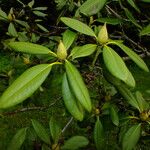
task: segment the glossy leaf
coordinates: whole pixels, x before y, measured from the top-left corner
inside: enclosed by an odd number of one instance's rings
[[[134,78],[130,71],[129,70],[127,78],[125,83],[129,86],[131,87],[135,87],[136,83]]]
[[[70,18],[65,17],[61,17],[61,21],[68,26],[73,29],[77,31],[86,35],[97,37],[96,36],[94,32],[90,27],[83,23],[78,20]]]
[[[141,36],[147,35],[150,34],[150,24],[148,25],[141,30],[140,35]]]
[[[141,28],[142,28],[137,22],[136,20],[130,11],[126,8],[124,8],[125,13],[128,18],[136,27]]]
[[[134,1],[135,0],[127,0],[128,3],[138,12],[140,12],[139,8],[137,6]]]
[[[119,120],[118,113],[116,107],[117,106],[111,105],[110,108],[110,113],[111,119],[114,125],[115,124],[117,127],[119,124]]]
[[[94,54],[95,49],[96,51],[97,45],[93,44],[86,44],[86,45],[79,47],[76,48],[76,47],[72,50],[70,55],[72,56],[72,59],[79,58],[79,57],[83,57],[91,55],[93,52]]]
[[[0,108],[6,108],[14,106],[20,103],[32,95],[40,86],[44,81],[48,75],[51,69],[52,65],[50,64],[41,64],[36,66],[35,66],[27,70],[11,84],[2,95],[0,99]]]
[[[66,49],[67,50],[68,50],[74,41],[76,37],[76,33],[73,32],[69,30],[66,30],[63,35],[63,42]]]
[[[79,11],[80,14],[80,12],[85,15],[87,16],[91,16],[98,13],[104,6],[107,0],[86,0],[79,8],[76,13],[76,17]]]
[[[123,22],[121,19],[115,18],[99,18],[95,20],[98,22],[105,23],[113,25],[115,25],[119,24]]]
[[[120,56],[111,48],[107,46],[104,46],[103,51],[103,56],[104,62],[109,72],[116,77],[121,80],[125,82],[125,84],[128,78],[129,71],[126,66],[124,62]]]
[[[49,135],[46,130],[41,123],[40,123],[36,120],[32,119],[31,122],[32,120],[32,125],[36,133],[41,140],[47,144],[50,144],[50,139]]]
[[[129,129],[125,134],[123,138],[122,145],[123,150],[133,150],[131,149],[135,148],[136,145],[140,137],[141,131],[141,124],[137,124],[139,125],[135,125],[130,128]]]
[[[66,74],[64,74],[62,85],[62,91],[64,103],[67,109],[72,116],[76,119],[80,121],[84,120],[83,119],[83,115],[84,117],[83,109],[82,111],[78,105],[77,101],[78,101],[71,90],[69,86]]]
[[[61,128],[57,121],[56,121],[54,117],[51,117],[49,122],[50,132],[53,140],[55,144],[56,143],[57,143],[60,137],[61,133]]]
[[[8,146],[7,150],[20,150],[20,149],[22,145],[25,140],[26,136],[26,132],[27,128],[21,128],[23,129],[19,129],[10,142]]]
[[[105,145],[105,138],[104,131],[101,121],[100,122],[99,117],[97,117],[97,120],[95,124],[94,131],[94,140],[96,148],[98,150],[104,149]]]
[[[128,47],[121,43],[117,42],[113,42],[115,41],[111,42],[109,42],[116,45],[120,47],[133,61],[142,69],[147,72],[149,71],[148,67],[147,66],[143,60],[132,50]]]
[[[18,35],[16,29],[17,28],[15,28],[13,23],[10,23],[8,28],[8,32],[10,36],[17,37]]]
[[[10,48],[11,48],[16,51],[25,53],[36,54],[50,54],[54,56],[56,56],[56,54],[51,51],[46,47],[38,44],[35,44],[27,42],[10,42],[9,44]]]
[[[66,59],[65,65],[67,76],[68,81],[71,88],[75,96],[79,102],[86,110],[90,112],[92,109],[91,100],[89,95],[88,90],[85,84],[84,83],[82,78],[79,72],[75,66],[68,61]]]
[[[66,141],[62,147],[60,148],[63,150],[76,150],[83,147],[87,146],[89,142],[87,138],[83,136],[74,136],[72,137]]]

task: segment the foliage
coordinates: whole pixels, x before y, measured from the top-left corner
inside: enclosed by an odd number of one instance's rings
[[[135,76],[130,69],[130,62],[124,60],[133,60],[131,66],[136,65],[148,74],[149,69],[145,62],[141,57],[149,56],[147,38],[150,32],[148,13],[145,8],[150,1],[142,0],[138,3],[133,0],[120,0],[116,1],[110,0],[70,0],[68,1],[56,0],[48,2],[43,7],[42,0],[38,5],[34,0],[25,2],[20,0],[16,0],[11,7],[5,8],[0,8],[0,24],[2,34],[1,39],[2,46],[1,47],[2,54],[0,54],[0,77],[2,77],[2,87],[0,101],[0,109],[2,120],[10,114],[36,110],[46,111],[48,116],[42,125],[44,118],[37,119],[33,116],[28,118],[28,125],[22,126],[12,138],[9,143],[7,149],[40,149],[45,150],[50,149],[54,150],[89,149],[120,149],[121,146],[123,150],[138,149],[142,149],[143,142],[146,147],[149,141],[144,140],[149,137],[150,113],[149,97],[145,98],[142,92],[136,90],[139,86],[136,82]],[[54,8],[55,12],[49,11]],[[4,0],[0,3],[4,4]]]

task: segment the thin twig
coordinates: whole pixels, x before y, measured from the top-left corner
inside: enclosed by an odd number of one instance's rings
[[[17,110],[13,112],[8,112],[1,114],[3,116],[12,115],[23,112],[32,111],[37,110],[42,111],[48,109],[54,105],[56,104],[56,102],[61,98],[57,99],[54,101],[54,102],[47,106],[39,107],[28,107]]]
[[[71,117],[67,124],[65,126],[62,130],[61,133],[62,131],[62,135],[68,127],[72,122],[73,121],[73,117]]]

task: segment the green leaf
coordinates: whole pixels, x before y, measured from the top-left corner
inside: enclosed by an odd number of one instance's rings
[[[129,71],[121,57],[111,48],[107,46],[104,46],[103,51],[103,56],[104,62],[109,72],[117,78],[125,82],[125,83],[127,82],[128,84]]]
[[[37,7],[32,10],[39,10],[40,11],[47,10],[48,7]]]
[[[65,63],[65,65],[67,76],[68,81],[71,88],[75,96],[79,102],[86,110],[90,112],[92,109],[91,100],[89,95],[88,90],[79,72],[74,65],[70,63],[70,62],[66,60]]]
[[[87,16],[91,16],[98,13],[104,6],[107,0],[88,0],[84,2],[78,9],[75,16],[79,16],[78,15],[80,12],[85,15]]]
[[[96,51],[97,45],[93,44],[86,44],[86,45],[79,47],[74,47],[72,51],[71,52],[70,56],[72,56],[72,59],[79,58],[79,57],[83,57],[91,55],[93,52],[94,54],[95,49]]]
[[[129,89],[127,89],[129,88],[124,85],[122,83],[121,85],[117,85],[117,88],[121,94],[127,101],[130,105],[134,107],[140,111],[140,109],[136,99]]]
[[[119,124],[119,119],[117,110],[116,106],[112,105],[110,107],[110,113],[111,119],[114,125],[115,124],[117,127]]]
[[[12,139],[11,142],[10,142],[8,147],[7,150],[20,150],[21,147],[24,141],[25,141],[26,133],[27,128],[21,128],[23,129],[19,129]]]
[[[96,36],[94,32],[90,27],[83,23],[75,19],[65,17],[61,17],[61,21],[68,26],[73,29],[77,31],[86,35],[97,37]]]
[[[63,150],[78,150],[80,148],[87,146],[89,142],[87,138],[83,136],[74,136],[72,137],[66,141],[62,147],[60,148]]]
[[[116,45],[120,47],[133,61],[142,69],[147,72],[149,72],[149,70],[147,66],[143,60],[132,50],[128,47],[121,43],[112,41],[113,42],[109,42]]]
[[[40,86],[44,81],[48,75],[51,69],[52,65],[53,64],[41,64],[36,66],[35,66],[27,70],[11,84],[2,95],[0,99],[0,108],[6,108],[14,106],[20,103],[32,95]]]
[[[131,149],[135,148],[136,145],[140,137],[141,131],[141,124],[137,124],[139,125],[135,125],[130,128],[129,129],[125,134],[123,138],[122,145],[123,150],[133,150]]]
[[[8,20],[7,14],[0,8],[0,21],[1,19],[4,20]]]
[[[136,94],[136,98],[140,111],[140,112],[144,112],[143,111],[148,109],[149,107],[149,103],[145,101],[145,100],[142,95],[141,92],[137,91],[136,90],[135,96]]]
[[[84,116],[84,112],[83,111],[79,106],[77,102],[78,101],[75,96],[74,96],[72,91],[70,89],[67,78],[66,74],[64,74],[62,85],[62,91],[64,103],[67,109],[72,116],[76,119],[80,121],[82,121]]]
[[[49,123],[50,131],[52,138],[54,142],[54,143],[58,143],[59,137],[60,139],[61,131],[61,127],[60,126],[54,117],[51,117]]]
[[[66,49],[67,50],[68,50],[74,41],[76,37],[76,33],[73,32],[69,30],[66,30],[63,34],[63,43]]]
[[[28,29],[30,28],[30,27],[27,22],[19,20],[16,19],[15,22],[19,24]]]
[[[28,3],[28,5],[31,9],[32,8],[35,2],[34,0],[32,0],[32,1]]]
[[[136,4],[135,4],[134,0],[127,0],[127,1],[136,11],[140,13],[140,11]]]
[[[150,0],[140,0],[147,3],[150,3]]]
[[[46,130],[41,123],[40,123],[36,120],[32,119],[31,122],[32,120],[32,125],[36,133],[41,140],[47,144],[50,144],[50,139],[49,135]]]
[[[140,36],[142,36],[150,34],[150,24],[148,25],[141,30],[140,32]]]
[[[10,36],[17,37],[18,35],[16,29],[13,24],[14,23],[10,23],[8,28],[8,32]]]
[[[34,14],[40,17],[46,17],[48,15],[42,12],[38,11],[34,10],[36,11],[33,11]]]
[[[40,29],[45,32],[49,32],[46,28],[39,24],[36,25],[40,28],[38,29]]]
[[[127,78],[125,83],[129,86],[131,87],[135,87],[136,83],[134,78],[130,71],[129,70]]]
[[[121,19],[115,18],[99,18],[95,20],[98,22],[105,23],[113,25],[115,25],[119,24],[123,22]]]
[[[94,131],[94,140],[97,150],[99,150],[104,149],[105,145],[105,138],[104,131],[101,121],[100,122],[99,117],[97,117],[97,120],[95,124]]]
[[[27,42],[10,42],[9,44],[10,48],[11,48],[16,51],[25,53],[36,54],[49,54],[54,56],[57,57],[55,53],[54,53],[46,47],[38,44],[35,44]]]
[[[125,13],[129,20],[137,27],[141,29],[142,27],[138,24],[136,20],[130,11],[126,8],[124,8]]]

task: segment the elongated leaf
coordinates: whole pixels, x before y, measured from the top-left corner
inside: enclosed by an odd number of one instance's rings
[[[119,120],[118,113],[116,107],[117,106],[111,105],[110,108],[110,114],[112,122],[117,126],[119,125]]]
[[[123,60],[122,59],[114,50],[107,46],[104,46],[103,51],[103,56],[104,62],[106,66],[110,73],[119,79],[125,82],[127,81],[128,77],[129,71],[126,66]]]
[[[74,65],[73,65],[68,61],[66,59],[65,65],[67,76],[70,87],[71,87],[74,94],[77,99],[86,110],[90,112],[92,108],[91,101],[88,91],[88,90],[85,84],[84,83],[82,78],[79,72]]]
[[[97,120],[95,124],[94,131],[94,140],[97,150],[99,150],[104,149],[105,145],[105,138],[104,131],[101,121],[100,122],[99,117],[97,117]]]
[[[21,128],[23,129],[19,129],[12,139],[11,142],[10,142],[8,147],[7,150],[20,150],[21,147],[24,141],[26,136],[26,132],[27,128]]]
[[[135,87],[136,83],[134,78],[130,71],[129,70],[127,78],[125,83],[131,87]]]
[[[87,44],[83,46],[77,48],[75,47],[71,52],[72,59],[78,58],[81,57],[89,56],[90,55],[96,50],[97,46],[98,45],[92,44]]]
[[[28,5],[31,9],[32,8],[35,2],[34,0],[32,0],[32,1],[28,3]]]
[[[83,119],[83,114],[84,116],[83,111],[84,110],[81,110],[77,103],[78,100],[77,100],[73,94],[73,93],[70,89],[67,78],[66,74],[64,74],[62,86],[62,91],[64,102],[65,105],[70,114],[76,119],[80,121],[84,120]]]
[[[7,14],[0,8],[0,19],[4,20],[2,19],[7,20],[8,20]]]
[[[143,111],[148,109],[149,107],[149,103],[145,101],[145,100],[142,95],[139,91],[135,91],[137,92],[135,93],[137,102],[140,109],[140,112],[144,112]]]
[[[63,150],[76,150],[82,147],[83,147],[87,146],[89,142],[87,138],[83,136],[74,136],[72,137],[65,142],[65,144],[60,148]]]
[[[140,0],[147,3],[150,3],[150,1],[148,0]]]
[[[78,16],[78,12],[79,14],[80,12],[85,15],[87,16],[91,16],[98,13],[104,6],[104,4],[105,4],[107,0],[88,0],[86,1],[81,5],[77,11],[75,16]]]
[[[9,45],[13,50],[25,53],[36,54],[50,54],[57,57],[56,54],[49,50],[47,47],[40,45],[27,42],[10,42]]]
[[[117,88],[121,94],[127,101],[130,105],[134,107],[140,111],[140,109],[136,99],[129,89],[124,85],[123,84],[121,85],[117,85]]]
[[[45,32],[49,32],[45,27],[39,24],[36,25],[40,28],[38,29],[40,29]]]
[[[49,135],[46,130],[41,123],[40,123],[36,120],[32,119],[31,122],[32,120],[32,125],[36,133],[42,141],[44,141],[46,144],[50,144],[50,139]]]
[[[37,10],[33,11],[34,14],[40,17],[46,17],[48,15],[40,11],[35,11]]]
[[[14,23],[10,23],[8,28],[8,32],[10,36],[12,36],[17,37],[18,35],[16,30],[13,24]]]
[[[128,3],[138,12],[140,12],[139,8],[137,6],[134,1],[135,0],[127,0]]]
[[[148,25],[141,30],[140,35],[141,36],[147,35],[150,34],[150,24]]]
[[[66,30],[63,35],[63,43],[66,49],[67,50],[68,50],[74,41],[76,37],[76,33],[73,32],[69,30]]]
[[[121,19],[115,18],[98,18],[96,21],[98,22],[105,23],[113,25],[115,25],[119,24],[123,22]]]
[[[35,66],[31,68],[30,68],[24,72],[21,76],[14,81],[3,94],[0,99],[0,108],[6,108],[11,107],[20,103],[32,95],[39,87],[44,81],[48,75],[51,69],[52,65],[50,64],[42,64]]]
[[[120,47],[133,61],[142,69],[147,72],[149,72],[149,70],[147,66],[143,60],[132,50],[128,47],[121,43],[116,42],[112,41],[114,42],[109,42],[116,45]]]
[[[131,149],[135,148],[136,145],[140,137],[141,131],[141,124],[137,124],[139,125],[135,125],[130,128],[129,129],[125,134],[123,138],[122,145],[123,150],[133,150]]]
[[[61,127],[60,126],[54,117],[51,117],[50,121],[49,122],[50,131],[52,138],[54,142],[54,143],[58,143],[59,137],[60,139],[61,131]]]
[[[96,36],[94,32],[90,27],[83,23],[75,19],[65,17],[61,17],[61,21],[68,26],[73,29],[77,31],[86,35],[97,37]]]
[[[37,7],[32,10],[41,10],[39,11],[47,10],[48,7]]]
[[[31,28],[30,27],[27,22],[15,19],[15,23],[16,22],[20,25],[21,25],[26,28],[29,29],[27,28]]]
[[[138,24],[136,20],[130,11],[126,8],[124,8],[124,10],[126,14],[126,15],[131,22],[137,27],[141,29],[142,27]]]

